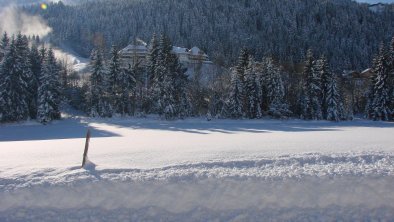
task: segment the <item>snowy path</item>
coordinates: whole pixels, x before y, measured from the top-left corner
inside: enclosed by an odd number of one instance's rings
[[[60,121],[48,126],[33,124],[0,126],[0,221],[42,221],[49,218],[53,221],[76,220],[86,219],[90,221],[127,220],[131,218],[135,220],[206,221],[217,219],[221,221],[259,221],[263,218],[277,220],[342,220],[379,219],[394,220],[394,123],[359,121],[341,123],[267,120],[257,121],[241,121],[217,120],[209,122],[198,119],[169,122],[151,119],[126,119],[100,120],[77,118]],[[88,126],[93,130],[89,157],[93,163],[85,169],[79,169],[84,145],[84,135]]]

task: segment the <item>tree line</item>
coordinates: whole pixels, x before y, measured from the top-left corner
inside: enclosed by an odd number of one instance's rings
[[[352,118],[353,109],[348,98],[350,93],[344,89],[348,86],[341,75],[331,70],[328,59],[323,55],[315,57],[312,50],[308,50],[300,72],[293,72],[285,69],[284,64],[271,57],[265,57],[258,61],[250,50],[242,49],[236,65],[229,69],[223,68],[213,74],[211,79],[204,82],[198,77],[207,73],[190,73],[179,61],[178,57],[172,51],[171,39],[163,33],[159,37],[153,35],[148,47],[149,51],[146,65],[138,62],[125,66],[120,57],[119,49],[114,45],[108,54],[101,47],[92,51],[88,74],[76,74],[72,72],[66,72],[64,67],[57,61],[51,48],[39,47],[39,39],[35,37],[31,38],[20,34],[9,38],[5,32],[0,43],[0,122],[11,122],[35,119],[44,124],[60,118],[60,103],[69,103],[78,109],[84,110],[91,117],[134,116],[157,114],[166,120],[181,119],[193,116],[206,116],[210,118],[257,119],[265,117],[285,119],[291,117],[309,120],[325,120],[338,121]],[[381,45],[379,53],[373,61],[372,74],[369,83],[369,90],[365,90],[365,117],[374,120],[393,120],[394,108],[394,37],[389,46]]]
[[[217,73],[214,78],[205,85],[195,78],[198,72],[190,76],[186,76],[186,69],[180,64],[176,55],[171,52],[172,44],[167,35],[161,35],[159,39],[154,34],[149,45],[149,54],[146,66],[137,63],[132,66],[121,68],[118,49],[113,47],[108,60],[103,59],[103,52],[96,50],[92,53],[91,74],[86,93],[87,104],[91,104],[87,111],[93,116],[109,117],[115,114],[125,115],[146,114],[158,114],[167,119],[184,118],[190,116],[196,116],[207,115],[219,118],[246,118],[255,119],[267,116],[278,118],[296,117],[308,120],[324,120],[339,121],[353,118],[353,109],[347,97],[349,93],[344,88],[346,84],[341,76],[330,69],[329,60],[323,55],[315,59],[312,50],[308,50],[303,65],[303,70],[300,74],[287,71],[283,68],[282,64],[270,57],[264,57],[261,61],[257,61],[249,50],[245,49],[241,50],[236,67],[230,68],[229,72]],[[371,88],[365,96],[368,101],[366,108],[366,117],[375,120],[391,120],[393,116],[393,74],[393,51],[394,38],[388,51],[382,46],[379,55],[374,59],[373,74],[370,84]]]

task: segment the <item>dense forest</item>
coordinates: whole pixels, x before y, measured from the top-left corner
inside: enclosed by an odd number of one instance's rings
[[[188,0],[177,1],[173,0],[156,1],[150,0],[121,0],[117,1],[85,1],[78,5],[66,5],[61,2],[50,4],[46,11],[31,5],[23,6],[26,12],[43,16],[53,30],[45,39],[53,44],[66,45],[91,60],[86,73],[77,73],[68,65],[57,60],[51,48],[45,47],[38,37],[19,34],[14,36],[3,35],[0,44],[0,122],[10,122],[36,119],[40,122],[47,123],[60,118],[62,104],[69,104],[93,117],[138,116],[157,114],[167,120],[197,116],[212,118],[256,119],[265,117],[282,119],[292,117],[310,120],[330,120],[335,121],[352,119],[355,115],[375,120],[393,120],[394,108],[394,37],[394,14],[393,5],[387,5],[383,11],[371,11],[367,5],[347,0],[300,0],[279,2],[272,0],[259,1],[255,0],[218,1]],[[216,69],[208,71],[209,81],[205,78],[201,64],[195,64],[192,72],[182,65],[172,50],[173,45],[188,47],[199,45],[210,55]],[[124,68],[119,50],[137,38],[148,40],[149,55],[145,65],[137,63]],[[345,70],[359,70],[370,67],[367,78]]]
[[[55,58],[52,50],[41,46],[38,51],[39,39],[35,37],[30,38],[21,34],[9,38],[5,32],[1,41],[0,86],[0,122],[10,122],[35,119],[45,124],[60,117],[60,104],[69,104],[93,117],[134,116],[144,116],[148,114],[157,114],[167,120],[203,115],[209,118],[258,119],[263,117],[282,118],[294,117],[309,120],[327,120],[336,121],[352,119],[355,111],[354,90],[350,91],[345,90],[348,86],[341,76],[331,70],[327,58],[323,55],[316,57],[311,49],[307,51],[301,75],[286,71],[280,63],[271,57],[265,57],[261,60],[256,60],[253,54],[247,49],[241,50],[236,67],[232,67],[228,73],[225,69],[215,74],[213,79],[207,84],[202,84],[197,72],[192,76],[186,75],[186,68],[179,62],[179,58],[172,51],[172,43],[169,37],[163,34],[159,37],[153,36],[149,44],[149,54],[146,65],[136,63],[127,67],[122,67],[118,48],[113,45],[107,58],[104,49],[98,48],[92,51],[88,74],[83,76],[68,71],[67,66],[62,66]],[[372,75],[368,81],[369,91],[365,90],[359,97],[365,100],[364,104],[357,104],[363,108],[364,117],[375,120],[392,120],[394,112],[394,37],[389,45],[382,44],[378,54],[373,61]]]
[[[107,0],[101,1],[84,2],[76,6],[66,5],[61,2],[52,4],[44,11],[37,6],[24,8],[30,13],[42,15],[53,29],[51,36],[51,41],[59,43],[66,43],[82,56],[88,57],[93,49],[104,45],[108,50],[113,43],[121,47],[125,46],[136,37],[148,41],[152,33],[166,33],[176,45],[190,48],[196,44],[209,54],[214,62],[228,67],[235,63],[240,49],[246,46],[259,61],[264,57],[272,57],[282,62],[296,63],[304,60],[307,50],[311,49],[317,54],[324,54],[330,62],[330,66],[334,71],[353,70],[360,70],[371,66],[372,57],[377,54],[379,42],[388,42],[394,32],[394,14],[393,5],[387,5],[386,9],[377,13],[370,10],[367,4],[362,4],[349,0],[304,0],[284,1],[270,0],[217,0],[213,1],[197,0],[165,0],[161,1],[151,0]]]

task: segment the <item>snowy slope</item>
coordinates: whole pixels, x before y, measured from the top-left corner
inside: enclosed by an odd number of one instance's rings
[[[281,121],[270,120],[248,121],[216,120],[209,122],[199,119],[169,122],[156,119],[91,119],[82,117],[68,119],[44,126],[33,123],[0,126],[0,221],[62,221],[66,220],[111,221],[133,220],[138,221],[154,220],[173,221],[261,221],[261,219],[311,221],[394,219],[394,151],[394,123],[360,121],[333,123],[329,122]],[[89,157],[91,162],[84,170],[79,167],[81,160],[87,126],[93,130]]]

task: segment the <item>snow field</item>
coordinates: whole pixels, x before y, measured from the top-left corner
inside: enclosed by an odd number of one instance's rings
[[[82,118],[59,121],[47,126],[32,124],[13,124],[0,127],[0,221],[127,221],[131,219],[135,221],[248,221],[276,220],[281,221],[385,220],[394,220],[394,152],[393,123],[359,121],[338,123],[320,122],[262,120],[258,121],[246,121],[216,120],[209,122],[199,119],[169,122],[152,119],[122,119],[102,120]],[[80,168],[87,126],[92,129],[92,138],[89,153],[90,162],[84,169]]]

